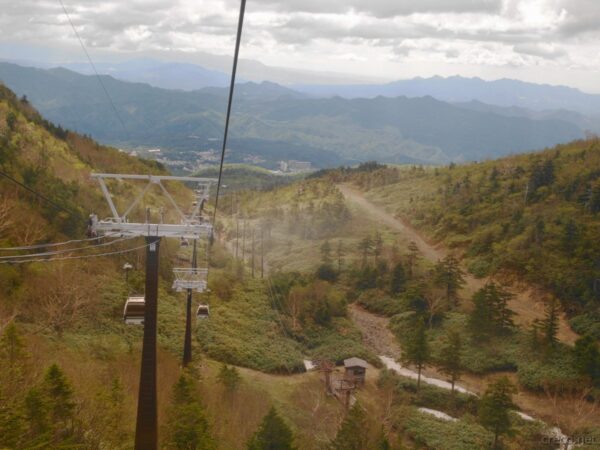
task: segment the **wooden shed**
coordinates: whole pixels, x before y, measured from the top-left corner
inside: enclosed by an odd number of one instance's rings
[[[367,362],[359,358],[354,357],[344,360],[345,374],[345,379],[353,382],[357,387],[364,385],[366,374],[367,366],[368,366]]]

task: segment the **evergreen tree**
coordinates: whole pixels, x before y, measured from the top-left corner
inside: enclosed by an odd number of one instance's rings
[[[382,426],[381,432],[376,445],[376,450],[391,450],[391,446],[385,434],[383,427]]]
[[[440,371],[449,377],[452,386],[451,391],[453,395],[455,391],[455,383],[459,380],[463,370],[463,366],[461,358],[462,348],[462,344],[460,334],[456,331],[450,331],[446,337],[446,341],[442,347],[441,352],[441,356],[439,361]]]
[[[49,434],[50,426],[48,417],[49,413],[49,408],[42,392],[36,388],[32,388],[27,393],[24,400],[24,413],[27,426],[29,439],[36,438],[40,436]]]
[[[293,445],[293,435],[291,430],[285,422],[277,413],[275,408],[271,408],[263,420],[257,431],[250,440],[247,445],[248,450],[292,450],[296,448]]]
[[[345,249],[342,240],[339,240],[338,243],[336,251],[337,262],[337,266],[338,272],[341,272],[343,263],[343,259],[345,255]]]
[[[370,253],[373,244],[371,239],[369,235],[360,241],[358,245],[358,249],[361,253],[362,255],[362,265],[364,268],[367,264],[367,259]]]
[[[341,426],[334,440],[330,445],[331,450],[370,450],[371,448],[368,438],[368,423],[366,414],[363,408],[356,402],[348,413]]]
[[[390,294],[397,295],[404,291],[406,282],[406,276],[404,266],[400,262],[395,265],[391,275],[390,286]]]
[[[419,319],[414,326],[409,332],[404,341],[402,357],[404,363],[416,366],[418,374],[417,385],[418,390],[420,387],[421,375],[422,369],[428,364],[430,357],[430,351],[426,333],[426,327],[423,320]]]
[[[436,284],[444,288],[446,295],[446,300],[450,303],[451,301],[457,304],[457,295],[459,290],[465,283],[464,276],[464,272],[460,267],[459,261],[453,256],[449,255],[435,265],[435,275],[434,279]]]
[[[377,264],[379,256],[380,256],[383,250],[383,239],[381,234],[378,230],[374,236],[373,241],[372,239],[373,247],[373,254],[375,259],[375,263]]]
[[[414,276],[414,266],[415,266],[420,254],[417,244],[413,241],[411,241],[408,246],[408,253],[407,257],[408,273],[410,279]]]
[[[485,340],[494,335],[505,333],[511,330],[515,326],[511,317],[515,314],[508,308],[508,302],[512,298],[512,294],[500,286],[493,282],[488,282],[485,286],[476,292],[473,297],[474,307],[469,316],[468,326],[473,338]]]
[[[550,348],[555,348],[558,342],[559,318],[559,304],[555,297],[547,305],[544,319],[541,321],[540,325],[543,335],[543,342]]]
[[[6,449],[19,448],[19,445],[25,432],[24,427],[24,418],[23,418],[19,407],[12,402],[8,402],[2,395],[0,391],[0,448]]]
[[[203,407],[198,398],[198,393],[193,381],[187,374],[182,374],[176,383],[173,388],[172,401],[171,407],[168,413],[168,418],[166,434],[165,448],[180,450],[210,450],[216,447],[210,432],[210,426]]]
[[[509,415],[509,411],[513,407],[512,396],[515,392],[515,388],[505,376],[488,386],[479,404],[479,419],[482,425],[494,433],[494,438],[493,449],[498,448],[499,440],[500,436],[511,432],[511,427]]]
[[[330,243],[326,240],[320,247],[321,259],[322,264],[326,265],[330,265],[332,261],[331,256],[331,251],[332,251]]]
[[[220,369],[219,373],[217,377],[219,381],[224,386],[227,393],[233,393],[236,389],[240,382],[241,378],[238,371],[234,366],[230,367],[224,363]]]
[[[596,384],[600,384],[600,351],[596,341],[591,335],[587,335],[580,338],[575,342],[574,352],[575,360],[575,366],[580,374],[588,377]]]
[[[46,400],[49,412],[49,417],[52,423],[56,425],[61,425],[65,426],[70,425],[74,416],[75,403],[73,397],[73,391],[70,383],[60,368],[56,364],[52,364],[46,372],[42,386],[42,391]]]
[[[4,328],[1,338],[0,336],[0,359],[4,360],[9,367],[13,367],[21,360],[25,357],[25,346],[21,337],[18,333],[16,326],[13,321]]]

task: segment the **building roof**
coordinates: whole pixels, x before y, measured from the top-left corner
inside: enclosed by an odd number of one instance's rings
[[[361,359],[356,357],[353,357],[348,359],[344,360],[344,365],[346,368],[355,367],[361,367],[366,369],[368,365],[367,362]]]

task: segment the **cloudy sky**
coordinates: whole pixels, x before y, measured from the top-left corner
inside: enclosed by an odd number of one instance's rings
[[[600,0],[248,0],[242,57],[275,66],[347,74],[349,83],[359,79],[390,80],[419,76],[444,75],[479,76],[486,79],[507,77],[539,82],[571,85],[590,92],[600,93]],[[102,60],[119,59],[151,55],[167,59],[197,61],[199,52],[231,55],[239,5],[236,0],[63,0],[92,57]],[[0,0],[0,57],[16,59],[44,58],[59,61],[85,60],[58,0]]]

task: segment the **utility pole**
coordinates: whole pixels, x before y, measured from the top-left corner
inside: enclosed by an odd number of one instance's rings
[[[236,261],[238,260],[238,256],[239,238],[239,220],[236,216],[236,231],[235,250],[235,257]]]
[[[255,275],[255,231],[254,226],[251,231],[251,235],[252,245],[251,243],[252,249],[251,261],[252,271],[252,276],[254,279]]]
[[[246,236],[246,220],[243,221],[242,241],[242,261],[245,265],[245,256],[246,242],[245,244]]]
[[[159,265],[159,252],[160,236],[147,236],[145,298],[144,329],[140,381],[138,399],[137,419],[135,441],[135,450],[157,450],[157,397],[156,393],[157,379],[157,372],[156,368],[157,360],[156,342],[157,328],[158,273]]]
[[[261,279],[265,278],[264,277],[264,236],[263,229],[262,225],[260,230],[261,250]]]
[[[187,292],[186,315],[186,325],[184,343],[183,359],[182,364],[185,369],[192,360],[192,330],[191,332],[192,324],[192,289],[188,287]],[[193,245],[193,250],[191,266],[193,270],[197,268],[197,240],[194,238]]]

